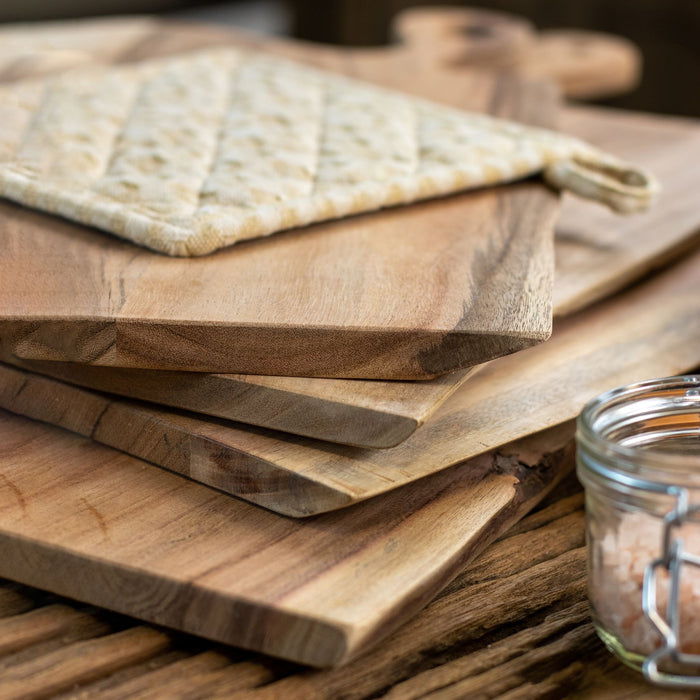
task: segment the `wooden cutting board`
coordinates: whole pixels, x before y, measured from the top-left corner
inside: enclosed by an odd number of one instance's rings
[[[641,674],[623,666],[606,649],[594,631],[586,596],[585,521],[583,491],[569,476],[544,500],[546,504],[512,527],[460,573],[442,594],[377,646],[340,668],[312,670],[160,629],[134,620],[45,594],[32,588],[0,580],[0,633],[5,653],[0,673],[3,700],[32,693],[106,700],[159,696],[238,700],[374,700],[494,698],[566,698],[580,700],[697,700],[697,693],[663,690],[645,683]]]
[[[345,511],[303,521],[288,520],[74,435],[0,411],[0,549],[0,576],[219,641],[318,666],[342,663],[384,636],[428,601],[468,560],[533,505],[571,466],[571,453],[566,447],[573,428],[555,431],[483,457],[415,485]]]
[[[18,357],[114,366],[281,375],[395,379],[430,378],[544,341],[551,329],[552,231],[558,198],[542,184],[530,183],[453,196],[305,228],[234,246],[202,259],[171,259],[76,224],[6,203],[0,205],[0,334]],[[533,100],[529,85],[515,79],[443,70],[409,52],[382,54],[290,44],[285,52],[319,66],[465,108],[511,116],[540,124],[551,124],[553,102],[544,93]],[[163,24],[125,58],[135,58],[212,44],[211,30],[174,28]],[[259,46],[277,50],[283,42],[258,41]],[[519,108],[526,95],[530,108]]]
[[[700,234],[700,212],[696,202],[695,184],[700,176],[700,126],[694,121],[592,108],[570,107],[563,110],[562,125],[567,131],[631,161],[638,162],[656,174],[664,186],[660,197],[648,214],[625,218],[567,196],[556,228],[554,314],[565,314],[595,301],[696,243]],[[393,447],[411,434],[464,380],[464,372],[421,382],[393,382],[170,372],[89,366],[60,362],[23,361],[6,354],[5,361],[79,385],[296,434],[360,447]]]
[[[0,626],[5,654],[0,673],[3,700],[32,693],[114,700],[158,696],[238,700],[377,700],[493,698],[567,698],[604,700],[697,700],[697,693],[663,690],[645,683],[641,674],[625,667],[606,650],[594,630],[586,597],[585,515],[582,490],[570,476],[547,497],[545,504],[511,528],[453,580],[442,594],[377,646],[340,668],[312,670],[170,632],[132,619],[106,615],[105,611],[49,596],[35,589],[0,580]]]
[[[589,398],[617,385],[658,376],[676,374],[700,365],[700,249],[689,257],[628,291],[563,320],[548,343],[490,363],[445,402],[423,426],[399,446],[385,450],[360,449],[290,436],[285,439],[270,431],[238,428],[224,422],[203,419],[92,392],[8,366],[0,366],[0,406],[69,429],[281,513],[300,517],[342,508],[416,480],[515,439],[574,418]]]
[[[3,344],[0,340],[0,357],[13,364],[85,387],[184,409],[207,415],[343,444],[374,448],[392,447],[407,438],[464,380],[473,368],[423,382],[389,382],[373,380],[351,380],[179,372],[101,367],[62,362],[23,360],[4,352]]]

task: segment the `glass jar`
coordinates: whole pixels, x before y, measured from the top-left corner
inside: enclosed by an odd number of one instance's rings
[[[577,473],[585,488],[589,574],[589,593],[594,623],[601,640],[626,664],[642,670],[648,680],[663,686],[700,688],[700,375],[652,380],[614,389],[587,403],[577,423]]]

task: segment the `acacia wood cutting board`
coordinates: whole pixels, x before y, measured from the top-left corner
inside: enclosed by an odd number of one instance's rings
[[[540,183],[531,183],[448,197],[309,227],[234,246],[200,260],[169,259],[91,229],[7,203],[0,204],[0,334],[16,355],[26,359],[63,360],[99,365],[260,374],[395,379],[433,377],[526,347],[547,338],[551,327],[552,229],[558,198]],[[324,67],[465,108],[511,116],[541,124],[551,123],[553,102],[543,93],[527,110],[518,109],[530,87],[518,79],[449,71],[408,52],[363,52],[261,40],[258,45]],[[162,25],[123,58],[169,53],[212,43],[212,30],[174,28]]]
[[[75,435],[0,411],[0,549],[0,576],[219,641],[318,666],[344,662],[384,636],[428,601],[464,564],[532,506],[570,469],[569,429],[549,433],[476,460],[421,483],[351,509],[303,521],[290,520],[222,494]]]
[[[649,213],[626,218],[567,196],[557,223],[555,241],[556,276],[554,290],[554,313],[562,316],[612,293],[650,269],[667,261],[696,243],[700,234],[700,210],[697,205],[695,184],[700,176],[700,125],[694,121],[592,108],[568,107],[562,110],[562,128],[630,161],[638,162],[656,174],[664,188]],[[397,382],[170,372],[88,366],[62,362],[22,361],[8,353],[4,360],[79,385],[301,435],[360,447],[393,447],[411,434],[463,381],[465,372],[422,382]]]

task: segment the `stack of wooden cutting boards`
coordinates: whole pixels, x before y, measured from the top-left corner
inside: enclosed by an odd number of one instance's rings
[[[664,188],[651,211],[624,219],[590,203],[567,201],[553,233],[559,205],[556,195],[538,181],[464,194],[292,231],[194,260],[170,259],[83,227],[3,201],[0,210],[0,408],[0,442],[1,576],[224,642],[319,666],[341,663],[381,639],[429,600],[473,556],[537,502],[571,467],[572,420],[591,396],[624,382],[685,372],[700,365],[700,209],[693,193],[700,162],[700,132],[695,125],[580,108],[562,113],[560,128],[654,171]],[[450,104],[544,126],[556,118],[556,100],[548,85],[421,62],[415,53],[346,52],[291,43],[258,41],[271,51]],[[201,29],[154,24],[109,60],[168,53],[232,39]],[[495,359],[546,337],[554,314],[554,333],[547,342]]]

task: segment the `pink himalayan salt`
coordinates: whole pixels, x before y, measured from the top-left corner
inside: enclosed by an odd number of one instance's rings
[[[589,595],[600,623],[622,643],[626,650],[646,656],[661,644],[661,637],[644,615],[642,608],[642,589],[644,570],[650,561],[659,557],[661,552],[663,521],[644,512],[622,513],[616,530],[608,530],[600,538],[594,533]],[[680,603],[681,611],[680,635],[681,649],[687,653],[700,653],[700,567],[685,564],[681,569]],[[700,554],[700,524],[687,524],[673,530],[673,538],[682,537],[685,553]],[[669,576],[661,566],[657,571],[657,607],[661,615],[667,619],[666,608],[669,590]]]

